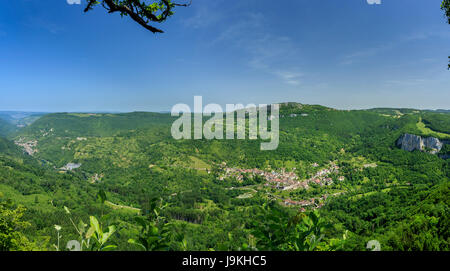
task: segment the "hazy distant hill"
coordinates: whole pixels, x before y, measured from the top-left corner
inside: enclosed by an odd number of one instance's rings
[[[149,128],[157,128],[158,125],[169,125],[173,119],[169,114],[152,113],[142,112],[134,112],[132,113],[122,113],[118,114],[104,113],[53,113],[42,116],[31,125],[22,129],[20,134],[38,136],[48,131],[52,136],[112,136],[119,132],[125,132],[138,129]]]
[[[0,119],[2,119],[19,128],[27,126],[31,124],[36,120],[42,116],[46,114],[47,113],[37,112],[32,112],[12,111],[0,111]]]
[[[4,137],[9,135],[17,130],[17,127],[14,125],[10,123],[3,119],[0,119],[0,137]]]

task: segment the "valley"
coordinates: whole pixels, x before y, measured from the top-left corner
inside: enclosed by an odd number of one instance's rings
[[[316,216],[331,226],[319,229],[326,237],[317,246],[318,250],[364,250],[367,241],[377,239],[385,250],[449,250],[449,159],[442,159],[449,151],[447,143],[435,154],[424,151],[407,151],[397,147],[397,140],[406,134],[425,137],[434,136],[444,142],[448,137],[450,114],[416,110],[390,109],[338,110],[321,106],[295,103],[282,103],[280,110],[280,142],[277,150],[260,152],[260,140],[174,140],[170,134],[170,126],[175,119],[168,114],[139,112],[115,114],[54,113],[43,115],[17,130],[4,129],[5,138],[0,140],[0,203],[10,208],[25,207],[23,219],[30,224],[21,231],[27,239],[38,250],[51,250],[56,238],[55,225],[60,225],[64,240],[77,240],[77,234],[65,210],[66,206],[76,221],[88,221],[90,216],[97,216],[103,225],[114,225],[118,232],[110,239],[119,250],[136,250],[141,248],[127,241],[140,235],[140,219],[147,219],[156,230],[154,250],[228,250],[247,249],[270,250],[292,250],[297,230]]]

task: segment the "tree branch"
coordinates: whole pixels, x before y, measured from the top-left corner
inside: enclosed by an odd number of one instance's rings
[[[151,22],[160,23],[164,21],[173,14],[172,9],[177,6],[186,7],[191,5],[192,1],[186,4],[172,3],[171,0],[160,0],[159,3],[155,1],[151,4],[146,4],[146,1],[136,0],[102,0],[101,3],[104,8],[110,13],[120,12],[123,15],[127,15],[143,27],[153,33],[165,33],[161,30],[148,24]],[[101,2],[94,0],[87,0],[88,3],[84,11],[86,12],[92,9],[96,5]]]

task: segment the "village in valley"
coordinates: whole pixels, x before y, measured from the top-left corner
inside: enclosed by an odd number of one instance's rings
[[[222,174],[217,178],[221,181],[225,181],[230,179],[234,179],[239,182],[244,182],[245,178],[259,178],[264,181],[263,186],[276,191],[292,191],[300,189],[308,190],[312,184],[320,186],[330,186],[336,181],[341,182],[345,180],[345,176],[339,176],[339,166],[337,166],[335,162],[331,162],[325,167],[319,169],[307,179],[301,180],[295,172],[296,168],[292,168],[292,170],[283,169],[277,170],[264,170],[255,168],[253,169],[245,169],[233,167],[227,167],[225,163],[222,164]],[[322,207],[329,196],[337,196],[343,192],[334,193],[330,195],[326,194],[316,197],[300,200],[295,200],[273,193],[267,192],[268,195],[278,200],[285,206],[296,206],[301,207],[300,211],[305,211],[307,207],[314,209]],[[241,187],[241,189],[253,190],[254,185]],[[251,197],[251,193],[246,193],[245,196],[241,196],[238,198],[246,198]],[[313,168],[319,168],[318,163],[314,163],[310,166]],[[332,175],[337,177],[333,179]]]
[[[14,141],[15,144],[23,148],[24,152],[31,156],[38,151],[36,149],[38,142],[37,140],[28,140],[28,141],[22,138],[17,139],[19,140]]]

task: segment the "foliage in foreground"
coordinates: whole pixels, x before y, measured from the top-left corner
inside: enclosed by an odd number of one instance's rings
[[[13,208],[10,203],[6,202],[7,203],[0,203],[0,251],[10,251],[21,250],[28,251],[40,249],[35,244],[29,241],[27,237],[23,234],[22,230],[30,226],[30,222],[23,221],[22,217],[23,217],[25,211],[24,207],[20,206]]]

